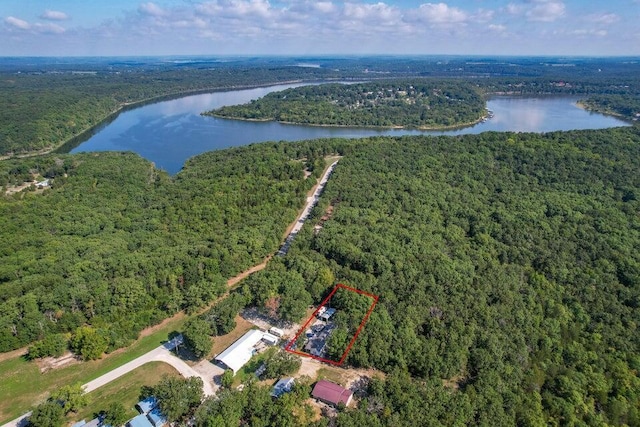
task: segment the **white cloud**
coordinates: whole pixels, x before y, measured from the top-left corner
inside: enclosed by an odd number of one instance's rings
[[[65,28],[57,24],[52,23],[48,23],[44,24],[37,23],[33,25],[33,28],[36,32],[44,34],[61,34],[65,32]]]
[[[617,22],[621,19],[617,14],[611,13],[604,13],[600,14],[593,14],[587,16],[587,20],[594,23],[609,25]]]
[[[18,18],[12,17],[14,16],[10,16],[6,18],[5,18],[4,22],[11,27],[18,29],[24,30],[28,30],[32,27],[31,26],[28,22]]]
[[[140,4],[138,8],[138,12],[145,15],[156,17],[162,17],[167,15],[167,12],[159,6],[152,2],[147,2],[149,3],[144,3]]]
[[[324,1],[320,1],[318,2],[314,2],[312,3],[315,10],[319,12],[327,14],[336,11],[336,6],[331,2]]]
[[[386,5],[385,3],[380,2],[375,4],[364,4],[346,3],[344,6],[344,16],[348,18],[366,22],[369,21],[378,22],[376,23],[395,21],[401,17],[400,12],[394,7]]]
[[[232,17],[238,18],[247,16],[252,17],[266,17],[271,15],[272,8],[269,2],[265,0],[215,0],[199,4],[196,8],[197,11],[203,14],[211,16]]]
[[[534,6],[527,11],[526,14],[528,20],[540,22],[553,22],[562,17],[565,13],[566,8],[564,3],[559,1],[538,0],[534,0]]]
[[[507,28],[505,25],[497,24],[490,24],[489,26],[488,24],[488,29],[492,31],[500,33],[505,32]]]
[[[69,19],[68,15],[66,13],[59,11],[50,10],[46,10],[40,17],[41,19],[53,21],[63,21]]]
[[[460,9],[455,7],[450,7],[445,3],[426,3],[421,5],[420,5],[417,12],[419,17],[430,23],[437,24],[446,24],[461,23],[466,21],[468,17],[467,13]]]
[[[37,34],[61,34],[67,31],[63,27],[57,24],[53,23],[38,23],[32,24],[24,20],[10,16],[4,19],[5,24],[11,28],[20,30],[27,31]]]
[[[495,14],[495,12],[491,10],[480,9],[475,13],[471,16],[470,20],[480,23],[484,23],[488,22],[492,20]]]
[[[578,36],[587,36],[591,35],[593,36],[604,37],[608,35],[608,31],[601,29],[578,29],[576,30],[571,31],[567,34]]]
[[[505,8],[505,10],[508,14],[513,15],[519,15],[523,13],[525,9],[523,5],[513,3],[509,3]]]

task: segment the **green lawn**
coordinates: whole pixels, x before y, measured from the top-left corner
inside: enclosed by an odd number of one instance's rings
[[[88,421],[98,415],[101,411],[105,411],[111,403],[118,402],[122,403],[127,410],[128,415],[132,418],[138,414],[134,406],[139,400],[139,396],[142,386],[154,386],[159,382],[163,375],[176,376],[181,375],[171,366],[162,362],[150,362],[121,377],[110,383],[88,394],[90,400],[89,405],[75,414],[71,414],[66,418],[70,422],[75,422],[84,419]]]
[[[146,353],[167,340],[169,333],[182,330],[186,317],[180,317],[166,323],[162,328],[150,335],[140,339],[129,347],[117,351],[100,360],[80,363],[42,373],[34,362],[30,362],[21,357],[0,362],[0,425],[18,417],[46,399],[51,391],[65,385],[73,384],[79,382],[83,384],[104,374]]]

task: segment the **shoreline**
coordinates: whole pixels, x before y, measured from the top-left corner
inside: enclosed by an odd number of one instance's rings
[[[363,125],[349,125],[327,124],[319,124],[282,121],[271,118],[272,119],[233,117],[228,117],[207,112],[200,115],[230,120],[262,123],[269,122],[275,122],[287,125],[303,126],[325,128],[343,128],[383,130],[406,130],[429,131],[441,131],[461,129],[474,126],[491,117],[488,112],[479,118],[473,121],[453,125],[436,127],[432,126],[409,126],[397,125],[385,126]]]
[[[299,80],[292,80],[252,85],[243,85],[190,90],[161,95],[132,102],[122,103],[119,107],[103,117],[95,124],[85,128],[68,138],[52,146],[33,151],[0,155],[0,161],[34,157],[53,153],[72,143],[76,140],[81,139],[88,134],[104,125],[109,123],[114,120],[123,112],[147,105],[170,100],[182,98],[188,96],[213,93],[240,90],[244,90],[261,88],[282,85],[302,83],[307,81]]]
[[[637,124],[637,120],[616,112],[612,111],[599,109],[591,107],[590,105],[584,102],[584,100],[578,100],[575,105],[579,108],[583,110],[591,113],[595,113],[616,118],[629,123],[631,125]]]

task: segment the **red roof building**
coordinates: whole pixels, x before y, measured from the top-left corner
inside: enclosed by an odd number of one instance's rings
[[[353,396],[353,392],[344,388],[337,384],[324,380],[319,380],[316,384],[312,392],[313,397],[326,403],[331,405],[338,406],[339,403],[343,403],[347,407],[351,401]]]

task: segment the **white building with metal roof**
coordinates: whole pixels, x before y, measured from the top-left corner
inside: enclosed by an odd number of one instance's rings
[[[250,330],[219,355],[215,357],[215,360],[222,363],[236,374],[251,358],[255,353],[255,347],[262,339],[264,335],[264,332],[259,330]]]

